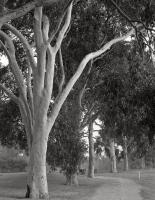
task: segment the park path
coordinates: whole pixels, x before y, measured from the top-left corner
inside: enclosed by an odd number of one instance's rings
[[[101,178],[103,179],[103,183],[102,187],[101,187],[97,190],[95,195],[93,196],[91,200],[142,200],[142,198],[140,195],[141,186],[135,183],[134,181],[127,179],[117,177],[113,178],[114,177],[107,177],[99,176],[96,178]],[[104,182],[105,179],[105,184]]]

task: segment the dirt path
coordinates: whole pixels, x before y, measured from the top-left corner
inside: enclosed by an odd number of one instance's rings
[[[105,182],[102,187],[99,188],[96,193],[92,199],[93,200],[142,200],[142,196],[141,198],[140,193],[141,186],[140,186],[133,181],[132,180],[120,178],[116,177],[117,178],[105,177],[101,176],[96,178],[102,178],[104,182],[105,179]]]

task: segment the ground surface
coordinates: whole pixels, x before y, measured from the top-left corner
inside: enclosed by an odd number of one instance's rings
[[[98,178],[102,178],[105,183],[102,187],[97,190],[96,194],[93,198],[92,200],[142,200],[142,198],[140,195],[141,188],[140,185],[136,184],[133,180],[123,179],[125,178],[114,177],[116,178],[108,177],[100,177]]]
[[[80,177],[79,181],[80,185],[79,187],[72,187],[64,185],[65,181],[62,175],[57,173],[50,175],[48,179],[50,196],[50,200],[110,200],[155,200],[155,170],[145,170],[140,172],[138,171],[131,171],[127,173],[122,173],[114,174],[106,173],[97,175],[95,179],[88,179],[85,177]],[[26,183],[26,176],[23,172],[18,174],[0,174],[0,200],[12,200],[23,199],[25,193]]]

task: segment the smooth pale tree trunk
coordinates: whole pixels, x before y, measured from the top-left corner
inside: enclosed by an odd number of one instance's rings
[[[48,187],[47,183],[46,164],[46,158],[47,144],[48,136],[47,127],[46,123],[42,123],[38,120],[35,125],[34,127],[33,138],[36,138],[32,140],[30,152],[29,159],[28,181],[26,197],[28,198],[43,199],[48,199]]]
[[[144,169],[145,169],[146,165],[145,164],[145,157],[144,155],[141,159],[141,168]]]
[[[93,133],[93,122],[91,121],[89,125],[89,137],[88,135],[89,143],[89,158],[88,173],[88,177],[90,178],[94,178],[94,148]]]
[[[19,91],[19,95],[17,96],[2,84],[0,82],[0,87],[20,108],[23,122],[26,130],[28,142],[30,160],[29,165],[29,169],[27,191],[27,197],[31,197],[37,199],[48,199],[48,191],[46,173],[46,155],[48,135],[55,121],[64,102],[89,61],[99,56],[111,48],[112,45],[116,43],[124,40],[135,32],[134,28],[125,35],[114,39],[105,44],[102,48],[85,56],[80,63],[75,73],[64,87],[59,87],[59,91],[52,108],[52,110],[49,114],[49,109],[53,92],[53,88],[55,64],[55,58],[70,24],[72,7],[72,3],[65,11],[66,15],[63,25],[59,27],[59,23],[51,36],[49,33],[50,27],[50,23],[47,16],[43,15],[43,10],[41,5],[47,3],[51,5],[59,0],[53,0],[39,1],[35,0],[20,7],[12,11],[7,10],[7,13],[1,13],[0,20],[0,29],[2,25],[17,37],[23,45],[23,47],[26,53],[27,67],[27,77],[23,76],[20,66],[16,59],[16,54],[14,44],[11,37],[1,29],[0,31],[0,35],[2,39],[1,44],[5,53],[8,58],[10,67],[15,79]],[[35,8],[34,15],[34,30],[35,46],[37,54],[37,64],[34,58],[33,49],[21,32],[19,31],[9,23],[6,23],[25,14]],[[61,18],[64,14],[63,12]]]
[[[115,151],[115,146],[114,139],[110,139],[110,151],[111,165],[111,172],[113,173],[117,173],[117,165]]]
[[[128,157],[127,142],[127,139],[125,135],[124,140],[124,170],[127,171],[129,170],[129,166]]]

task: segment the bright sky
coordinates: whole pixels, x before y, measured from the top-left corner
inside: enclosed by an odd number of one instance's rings
[[[8,60],[5,55],[1,55],[3,56],[0,56],[0,64],[1,62],[3,66],[7,66],[8,64]]]

